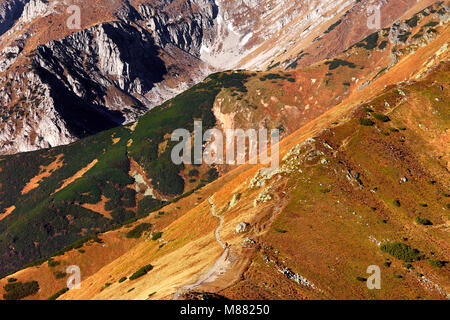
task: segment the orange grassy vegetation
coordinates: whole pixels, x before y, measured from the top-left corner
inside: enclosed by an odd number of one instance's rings
[[[65,188],[72,183],[83,176],[83,175],[91,169],[97,164],[98,160],[99,159],[96,159],[94,160],[84,168],[83,168],[76,173],[71,177],[65,180],[64,181],[62,186],[56,190],[53,194],[54,194]]]
[[[41,181],[45,178],[50,177],[51,174],[55,171],[62,167],[63,163],[62,156],[63,158],[63,154],[59,154],[56,158],[54,162],[45,167],[43,166],[40,167],[40,173],[36,176],[31,179],[25,186],[21,192],[22,196],[28,193],[32,190],[38,187]]]
[[[14,205],[10,207],[5,210],[5,212],[0,215],[0,221],[4,219],[11,214],[12,214],[12,212],[17,208]]]
[[[112,210],[110,211],[105,210],[105,204],[109,199],[102,195],[101,201],[96,204],[82,204],[82,207],[98,213],[109,219],[113,219],[112,218],[111,214]]]
[[[375,239],[396,239],[403,233],[413,240],[412,245],[419,246],[428,245],[439,257],[445,257],[447,246],[437,231],[425,235],[422,227],[412,227],[411,217],[406,218],[380,202],[373,206],[378,210],[372,215],[363,204],[368,203],[368,189],[363,192],[355,190],[338,175],[308,167],[304,167],[304,175],[292,175],[292,179],[281,179],[273,185],[273,199],[267,203],[255,206],[254,201],[262,189],[248,189],[248,184],[260,166],[240,166],[204,189],[213,192],[217,214],[224,215],[224,224],[221,233],[222,239],[230,244],[232,253],[235,258],[234,263],[223,276],[199,289],[218,291],[229,298],[384,298],[407,297],[442,298],[437,292],[428,290],[413,273],[404,276],[405,281],[392,280],[392,272],[401,272],[402,265],[398,262],[393,263],[393,271],[385,271],[385,292],[368,292],[365,284],[357,281],[356,277],[366,274],[364,268],[373,263],[382,264],[384,258],[381,252],[368,236],[373,233]],[[152,295],[152,299],[168,299],[181,287],[192,283],[211,268],[222,251],[212,235],[219,222],[211,216],[207,200],[195,204],[195,194],[184,200],[191,202],[191,209],[163,229],[163,242],[144,242],[85,281],[86,289],[65,294],[63,299],[145,299]],[[345,139],[355,131],[354,112],[361,103],[377,96],[387,84],[409,77],[411,73],[411,65],[406,69],[405,64],[423,65],[441,46],[444,40],[440,38],[427,48],[423,48],[408,62],[404,62],[393,68],[390,74],[381,77],[373,84],[375,89],[368,87],[295,132],[281,142],[280,152],[282,157],[294,146],[313,136],[320,141],[327,139],[333,141],[331,135],[325,135],[323,128],[335,128],[336,139]],[[448,290],[448,270],[433,270],[424,260],[416,266],[429,277],[440,284],[444,290]],[[314,284],[314,288],[303,287],[283,276],[278,270],[284,264],[305,277]],[[119,284],[115,281],[129,275],[140,267],[150,263],[156,268],[140,279]],[[351,138],[342,147],[343,158],[348,165],[356,168],[355,164],[350,164],[356,143]],[[331,185],[341,193],[325,194],[308,185],[308,178],[325,186]],[[244,235],[236,234],[234,230],[237,224],[244,221],[252,225],[250,232]],[[242,246],[242,242],[248,235],[256,242],[255,246],[248,248]],[[236,193],[241,194],[241,200],[230,210],[229,203]],[[387,226],[379,221],[389,215],[397,217]],[[447,225],[441,214],[433,218],[438,224]],[[102,290],[103,285],[112,279],[113,285]],[[363,222],[373,226],[369,233],[364,227]],[[274,228],[287,229],[288,233],[278,233]],[[349,207],[358,213],[357,217],[348,211]],[[237,264],[246,265],[250,256],[250,264],[239,269]],[[342,202],[342,207],[335,204],[338,200]],[[366,146],[360,150],[370,150],[370,146]],[[408,233],[403,229],[406,224]]]

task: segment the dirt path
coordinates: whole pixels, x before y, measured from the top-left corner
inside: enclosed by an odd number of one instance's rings
[[[216,241],[226,250],[228,250],[228,246],[222,242],[220,235],[220,231],[222,227],[224,220],[223,216],[221,216],[217,215],[215,209],[215,205],[211,196],[208,200],[209,203],[211,207],[210,211],[213,216],[219,219],[219,225],[215,232]]]
[[[231,265],[230,256],[230,247],[221,240],[220,233],[223,224],[224,218],[216,214],[214,202],[212,196],[208,200],[211,207],[210,211],[212,215],[220,220],[218,228],[215,230],[215,234],[216,240],[219,244],[224,250],[222,254],[216,261],[213,267],[210,269],[194,283],[182,287],[173,295],[173,300],[179,300],[182,295],[187,292],[195,289],[206,283],[210,283],[216,280],[220,276],[224,274]]]

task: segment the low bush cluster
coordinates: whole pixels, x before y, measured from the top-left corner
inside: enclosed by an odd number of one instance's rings
[[[382,245],[381,248],[382,251],[387,253],[399,260],[401,260],[407,262],[412,262],[418,260],[420,260],[422,256],[419,250],[412,248],[409,246],[403,243],[399,242],[393,242],[395,243],[390,243]]]
[[[19,282],[9,283],[4,286],[5,293],[2,297],[6,300],[19,300],[36,293],[39,291],[39,285],[37,281],[32,281],[28,282],[24,282],[26,283]]]
[[[151,230],[152,226],[152,224],[148,223],[142,223],[138,225],[130,231],[126,233],[126,237],[129,238],[133,238],[137,239],[141,237],[143,232]]]
[[[147,274],[147,273],[153,269],[153,266],[150,264],[141,268],[131,275],[129,279],[132,280],[134,280]]]
[[[372,120],[365,118],[360,118],[359,120],[359,124],[365,126],[373,126],[375,124]]]
[[[55,300],[68,291],[70,290],[66,287],[62,289],[57,292],[48,298],[47,300]]]
[[[429,219],[420,217],[417,217],[416,220],[417,223],[423,225],[433,225],[433,224]]]

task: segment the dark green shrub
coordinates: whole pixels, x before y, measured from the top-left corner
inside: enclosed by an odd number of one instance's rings
[[[356,280],[363,282],[367,281],[367,279],[359,276],[358,277],[357,275]]]
[[[433,224],[429,219],[425,218],[417,217],[416,220],[417,223],[423,225],[433,225]]]
[[[120,283],[121,283],[127,280],[127,277],[123,277],[117,282]]]
[[[408,269],[414,269],[412,264],[408,263],[403,265],[406,269],[410,270]]]
[[[129,238],[133,238],[137,239],[141,237],[143,232],[151,230],[152,226],[152,224],[148,223],[142,223],[138,225],[130,231],[126,233],[126,237]]]
[[[158,232],[156,233],[152,236],[152,240],[155,241],[161,238],[163,233],[164,232]]]
[[[208,170],[207,175],[208,182],[211,182],[215,180],[219,177],[219,174],[216,168],[212,168]]]
[[[405,43],[408,39],[411,34],[411,32],[406,32],[404,33],[399,35],[398,38],[399,41]]]
[[[391,119],[387,116],[383,114],[375,113],[373,113],[373,117],[378,120],[384,122],[389,122],[390,120]]]
[[[356,44],[356,47],[362,47],[368,50],[372,50],[376,48],[378,44],[379,35],[378,32],[376,32],[370,35],[360,42]]]
[[[59,271],[54,274],[54,275],[56,279],[61,279],[66,277],[67,275],[67,273],[62,271]]]
[[[151,196],[147,196],[138,202],[138,214],[140,215],[151,212],[154,209],[159,207],[164,204],[164,202],[157,199],[155,199]]]
[[[104,284],[101,290],[105,289],[112,285],[112,283],[108,282]]]
[[[199,171],[197,169],[193,169],[189,171],[188,176],[191,177],[195,177],[193,176],[198,177],[199,175]]]
[[[60,263],[59,261],[56,261],[52,259],[51,259],[49,260],[48,261],[48,266],[51,267],[55,267],[61,264]]]
[[[275,231],[279,233],[283,233],[282,234],[289,232],[286,230],[280,229],[278,228],[274,228]]]
[[[434,27],[440,24],[439,23],[439,22],[432,21],[424,25],[424,27]]]
[[[397,199],[393,201],[393,203],[396,207],[400,207],[401,205],[400,200]]]
[[[359,120],[359,124],[365,126],[373,126],[375,124],[372,120],[365,118],[360,118]]]
[[[134,280],[145,275],[154,268],[153,267],[150,263],[149,265],[143,267],[138,270],[133,274],[131,275],[129,279],[132,280]]]
[[[407,262],[414,262],[412,261],[420,260],[422,255],[421,255],[420,251],[400,242],[393,242],[395,243],[390,243],[382,245],[381,248],[382,251],[387,253],[399,260],[401,260]]]
[[[413,28],[417,26],[419,19],[420,18],[416,15],[411,18],[405,21],[405,22],[409,27]]]
[[[429,260],[427,260],[430,265],[438,268],[441,268],[445,266],[445,262],[437,260],[427,259]]]
[[[388,45],[388,41],[384,40],[385,41],[382,41],[378,47],[380,50],[384,50],[387,46]]]
[[[12,283],[17,282],[17,279],[15,278],[10,278],[6,281],[9,283]]]
[[[66,287],[60,290],[56,293],[48,298],[47,300],[55,300],[65,293],[69,291],[70,290]]]
[[[9,283],[3,287],[6,293],[2,296],[6,300],[20,300],[26,297],[34,294],[38,292],[39,290],[39,285],[37,281],[29,281],[31,282],[21,283],[22,282]]]
[[[280,65],[280,62],[278,62],[276,63],[272,65],[272,64],[268,66],[267,71],[269,71],[274,68]]]
[[[340,18],[339,20],[330,26],[324,33],[324,34],[328,34],[329,33],[333,30],[339,25],[343,22],[342,21]]]
[[[339,59],[333,59],[335,60],[325,62],[325,65],[328,65],[330,71],[338,68],[341,66],[346,66],[350,68],[356,68],[356,66],[354,63]]]

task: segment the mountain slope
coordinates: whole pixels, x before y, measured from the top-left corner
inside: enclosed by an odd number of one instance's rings
[[[363,2],[346,0],[332,1],[317,0],[305,2],[293,1],[279,3],[273,0],[257,1],[180,1],[176,0],[154,1],[82,1],[81,30],[68,29],[67,22],[70,16],[67,5],[58,1],[29,0],[12,2],[3,5],[1,25],[5,32],[1,35],[0,52],[1,117],[0,154],[11,154],[68,144],[80,138],[133,121],[150,109],[192,86],[214,71],[242,68],[261,70],[280,64],[285,67],[297,64],[306,65],[332,57],[375,30],[368,29],[365,17],[368,6]],[[433,1],[382,1],[383,26],[387,26],[403,15],[411,7],[419,10]],[[336,20],[343,21],[334,32],[322,35]],[[341,36],[336,38],[336,33],[346,29]],[[325,47],[316,43],[329,43]],[[313,40],[323,37],[319,42]]]
[[[111,226],[119,228],[68,247],[55,258],[62,263],[56,270],[45,259],[11,276],[22,281],[41,280],[41,290],[35,298],[45,299],[65,286],[63,277],[52,284],[57,273],[64,266],[74,264],[83,266],[83,290],[67,292],[62,299],[123,299],[170,298],[183,295],[186,288],[216,292],[230,298],[436,298],[445,298],[449,291],[448,205],[448,110],[448,10],[438,4],[426,12],[374,34],[349,49],[341,56],[290,72],[227,72],[212,75],[205,81],[148,113],[133,126],[117,128],[64,147],[1,158],[2,206],[5,211],[1,217],[3,270],[13,270],[34,259],[46,256],[86,234]],[[208,168],[201,167],[194,184],[189,181],[189,168],[174,168],[167,156],[170,150],[165,135],[180,127],[192,128],[193,120],[201,117],[209,127],[244,127],[248,123],[267,123],[268,128],[285,126],[285,138],[281,143],[282,166],[276,171],[261,170],[260,166],[243,165],[237,168],[218,168],[224,175],[218,180],[180,199],[174,197],[216,177]],[[306,106],[292,107],[290,114],[300,127],[278,118],[277,101],[295,100],[293,88],[317,94],[311,97],[319,100],[330,83],[342,97],[305,116]],[[421,260],[404,263],[382,251],[379,245],[400,241],[421,251]],[[368,291],[361,281],[369,264],[382,266],[384,291]],[[150,262],[155,268],[139,279],[117,282]],[[137,242],[124,234],[143,223],[149,223]],[[344,85],[353,75],[366,79],[365,83]],[[216,235],[216,229],[222,241],[231,244],[227,257]],[[236,233],[236,226],[247,221],[246,233]],[[163,199],[174,199],[164,210],[158,208]],[[31,164],[25,171],[16,168],[26,161]],[[101,260],[94,258],[103,250],[108,253]],[[226,102],[240,97],[243,105]],[[150,215],[135,223],[138,213]],[[226,114],[235,114],[232,121],[224,121]],[[30,225],[41,232],[28,233]],[[240,117],[238,113],[249,114],[250,120]],[[225,220],[220,228],[217,215]],[[433,226],[422,225],[427,218]],[[257,95],[257,108],[251,108]],[[213,281],[205,284],[204,277]]]
[[[280,171],[258,174],[258,168],[243,166],[213,184],[221,188],[208,196],[209,201],[202,195],[200,203],[164,229],[161,241],[144,241],[121,257],[83,281],[83,290],[72,290],[61,297],[68,299],[153,299],[169,298],[181,288],[194,283],[210,271],[223,251],[213,235],[219,221],[211,214],[211,201],[217,214],[224,216],[220,237],[231,245],[231,257],[224,275],[195,289],[210,291],[231,299],[297,299],[318,298],[437,299],[448,298],[450,269],[446,266],[441,268],[433,267],[427,260],[444,261],[449,257],[448,236],[448,178],[448,172],[439,159],[440,153],[420,157],[417,139],[433,143],[432,135],[441,136],[448,125],[448,113],[444,107],[448,102],[448,63],[441,65],[428,77],[414,84],[388,88],[384,93],[362,104],[341,106],[284,140],[281,147],[284,158]],[[383,252],[379,245],[399,241],[419,250],[425,257],[408,264]],[[365,271],[370,264],[382,267],[382,290],[370,291],[357,277],[367,277]],[[374,112],[388,114],[392,121],[384,123],[375,119],[373,128],[359,125],[359,117],[371,117],[363,107],[372,108]],[[128,276],[150,262],[155,268],[142,278],[116,283],[120,278]],[[411,114],[421,113],[420,121],[432,124],[427,131],[411,121]],[[244,221],[250,224],[245,234],[236,234],[235,227]],[[418,216],[432,221],[433,226],[422,226],[415,221]],[[230,210],[230,204],[237,193],[240,199]],[[258,181],[266,183],[252,188]],[[396,206],[394,200],[399,200],[401,207]],[[340,124],[331,124],[341,118]],[[392,106],[386,108],[385,101]],[[248,262],[250,267],[242,268]]]

